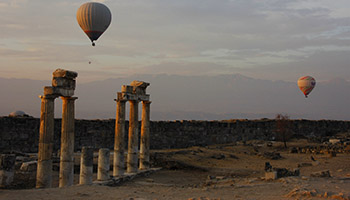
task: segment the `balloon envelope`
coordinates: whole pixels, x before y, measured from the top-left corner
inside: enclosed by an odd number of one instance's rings
[[[316,82],[314,78],[310,76],[304,76],[300,78],[299,78],[297,83],[300,90],[304,93],[305,97],[307,97],[308,93],[309,95],[311,91],[312,91],[316,84]]]
[[[95,2],[89,2],[80,6],[78,10],[77,11],[77,19],[78,23],[82,29],[90,39],[92,42],[98,39],[104,32],[107,29],[111,22],[111,13],[109,9],[104,4]]]

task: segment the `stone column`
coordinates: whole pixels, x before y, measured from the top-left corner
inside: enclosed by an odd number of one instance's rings
[[[62,97],[62,116],[61,139],[60,163],[59,183],[59,187],[69,186],[73,185],[74,175],[74,130],[75,116],[74,112],[75,108],[74,107],[74,103],[77,97]]]
[[[124,155],[125,141],[124,136],[125,138],[125,107],[126,101],[122,100],[116,100],[117,102],[116,116],[115,127],[115,136],[114,151],[113,172],[113,176],[119,176],[124,174],[124,170],[125,166],[124,161],[125,163]]]
[[[150,148],[150,106],[151,102],[149,101],[142,101],[142,116],[141,129],[140,148],[140,163],[139,167],[141,170],[145,170],[149,169],[150,163],[149,164]]]
[[[83,147],[81,153],[80,177],[79,184],[84,185],[88,185],[92,184],[93,170],[93,148],[91,147]]]
[[[127,172],[130,173],[136,173],[138,169],[138,119],[138,101],[132,100],[128,102],[130,102],[130,111],[129,116],[130,114],[129,125],[128,145],[127,165]]]
[[[105,181],[109,179],[110,159],[110,150],[107,148],[101,148],[99,151],[98,161],[98,165],[97,180],[101,181]]]
[[[41,100],[41,104],[40,127],[39,139],[38,150],[38,162],[37,171],[36,184],[36,188],[48,188],[52,186],[52,156],[53,146],[54,124],[54,101],[57,96],[49,95],[44,96],[40,96]]]
[[[16,155],[14,154],[1,154],[0,157],[0,188],[9,186],[13,181],[14,177],[14,168],[16,159]]]

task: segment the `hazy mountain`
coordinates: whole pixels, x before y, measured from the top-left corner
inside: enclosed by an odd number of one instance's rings
[[[254,79],[238,74],[211,76],[185,76],[160,74],[162,75],[145,75],[131,76],[127,78],[110,79],[80,84],[78,76],[76,95],[78,99],[76,103],[76,118],[114,118],[116,107],[114,100],[117,92],[121,90],[121,85],[128,84],[133,80],[141,80],[152,83],[147,91],[151,96],[151,120],[195,119],[202,120],[207,120],[237,118],[272,118],[278,113],[288,114],[293,118],[322,119],[350,119],[350,109],[347,103],[350,99],[350,82],[343,80],[333,80],[325,82],[318,82],[315,89],[306,100],[294,82],[276,81]],[[41,94],[43,86],[50,85],[50,81],[39,81],[24,79],[12,79],[0,78],[0,90],[1,94],[0,115],[6,115],[15,110],[22,110],[34,116],[38,117],[40,113],[40,100],[37,96]],[[59,117],[61,112],[60,107],[61,101],[57,100],[55,113]]]

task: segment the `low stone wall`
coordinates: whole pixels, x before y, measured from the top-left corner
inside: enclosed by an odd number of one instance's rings
[[[271,140],[275,137],[275,120],[270,120],[238,120],[216,121],[152,121],[150,125],[151,133],[151,149],[180,148],[195,146],[204,146],[214,144],[220,144],[254,139]],[[0,152],[6,150],[13,150],[25,152],[37,152],[38,144],[40,120],[36,118],[22,118],[0,117]],[[113,149],[114,143],[114,137],[115,119],[108,120],[75,120],[75,151],[80,150],[82,146],[92,146],[95,148],[108,148]],[[294,134],[310,138],[314,138],[318,139],[325,136],[331,136],[338,133],[347,132],[350,130],[350,121],[344,121],[322,120],[317,121],[309,120],[291,120],[291,128]],[[54,150],[57,151],[60,145],[60,139],[61,119],[55,119],[55,125]],[[126,134],[128,134],[128,122],[125,123]],[[129,137],[125,136],[126,140]]]

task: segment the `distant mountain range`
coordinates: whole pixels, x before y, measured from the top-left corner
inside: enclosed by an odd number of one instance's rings
[[[122,85],[128,84],[134,80],[141,80],[151,83],[147,91],[151,96],[151,120],[216,120],[238,118],[254,119],[259,118],[274,118],[277,113],[287,114],[292,118],[350,120],[350,82],[345,80],[333,80],[317,83],[316,87],[307,99],[303,97],[295,82],[261,80],[248,77],[238,74],[234,74],[211,76],[188,76],[160,74],[158,75],[136,75],[125,78],[118,78],[79,84],[78,76],[76,95],[78,99],[76,103],[76,118],[85,119],[92,119],[115,118],[116,106],[114,100]],[[40,100],[37,96],[43,94],[43,87],[51,84],[51,80],[43,81],[24,79],[14,79],[0,78],[0,116],[8,115],[12,111],[21,110],[35,117],[40,117]],[[61,100],[56,100],[56,117],[60,117],[61,111]]]

